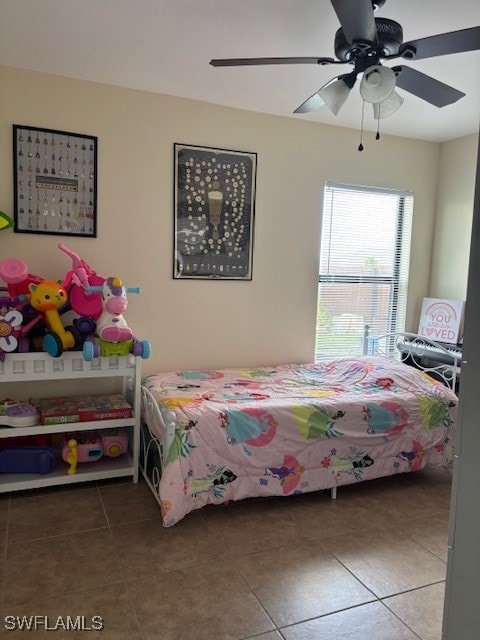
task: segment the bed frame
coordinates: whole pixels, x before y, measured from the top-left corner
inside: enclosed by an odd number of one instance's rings
[[[453,354],[438,343],[420,335],[407,332],[388,333],[383,335],[371,337],[369,325],[365,325],[363,341],[363,355],[381,355],[416,367],[455,391],[460,367],[460,357]],[[173,411],[161,409],[149,389],[142,385],[141,392],[142,418],[139,469],[158,503],[162,504],[159,494],[159,485],[164,461],[174,440],[176,415]],[[433,350],[442,355],[444,360],[452,364],[434,364],[427,356]],[[330,489],[332,500],[337,497],[337,486]]]
[[[176,417],[174,411],[161,409],[153,395],[147,387],[141,386],[141,399],[142,413],[139,469],[158,503],[160,504],[159,487],[162,469],[175,436],[175,421]],[[161,434],[161,438],[156,437],[155,433]]]
[[[456,392],[460,370],[461,356],[452,351],[447,350],[443,345],[426,337],[414,333],[404,332],[389,333],[374,337],[370,337],[370,326],[365,324],[363,340],[363,355],[382,355],[403,362],[421,370],[451,389]],[[436,361],[431,357],[434,352],[438,360]]]

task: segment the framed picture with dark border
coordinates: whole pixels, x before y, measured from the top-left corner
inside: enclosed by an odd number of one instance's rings
[[[174,251],[173,278],[185,279],[251,280],[254,230],[256,174],[257,153],[174,143]]]
[[[97,137],[81,134],[13,124],[14,197],[14,231],[20,233],[29,233],[93,237],[97,236]]]

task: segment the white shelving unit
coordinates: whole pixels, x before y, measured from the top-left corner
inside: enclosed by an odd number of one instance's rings
[[[105,457],[95,462],[82,463],[78,464],[76,474],[67,475],[68,464],[58,459],[56,467],[49,474],[0,473],[0,493],[42,487],[83,482],[123,476],[131,476],[134,482],[138,482],[138,465],[140,440],[141,374],[141,358],[132,356],[99,357],[89,361],[85,361],[81,352],[67,351],[58,358],[53,358],[46,353],[6,354],[4,362],[0,362],[0,383],[14,383],[71,380],[79,379],[112,378],[122,379],[122,391],[133,408],[133,418],[34,426],[30,427],[0,427],[0,439],[31,435],[87,431],[98,429],[125,427],[131,429],[131,451],[116,458]],[[61,395],[61,385],[56,383],[54,396]]]

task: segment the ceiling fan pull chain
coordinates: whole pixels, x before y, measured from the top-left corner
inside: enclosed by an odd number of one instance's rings
[[[365,100],[363,100],[362,103],[361,127],[360,138],[360,143],[358,147],[358,151],[362,151],[364,150],[363,141],[364,119],[365,105]]]
[[[375,138],[377,140],[381,139],[380,138],[380,134],[379,130],[380,122],[380,116],[378,115],[377,120],[377,130]],[[378,114],[381,112],[380,111],[380,110],[378,110]]]

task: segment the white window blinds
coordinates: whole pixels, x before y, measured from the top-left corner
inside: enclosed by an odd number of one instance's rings
[[[371,325],[373,335],[404,330],[406,305],[413,205],[413,196],[410,192],[331,183],[325,185],[322,226],[317,313],[316,344],[316,359],[326,356],[358,355],[362,354],[362,343],[364,324]]]

